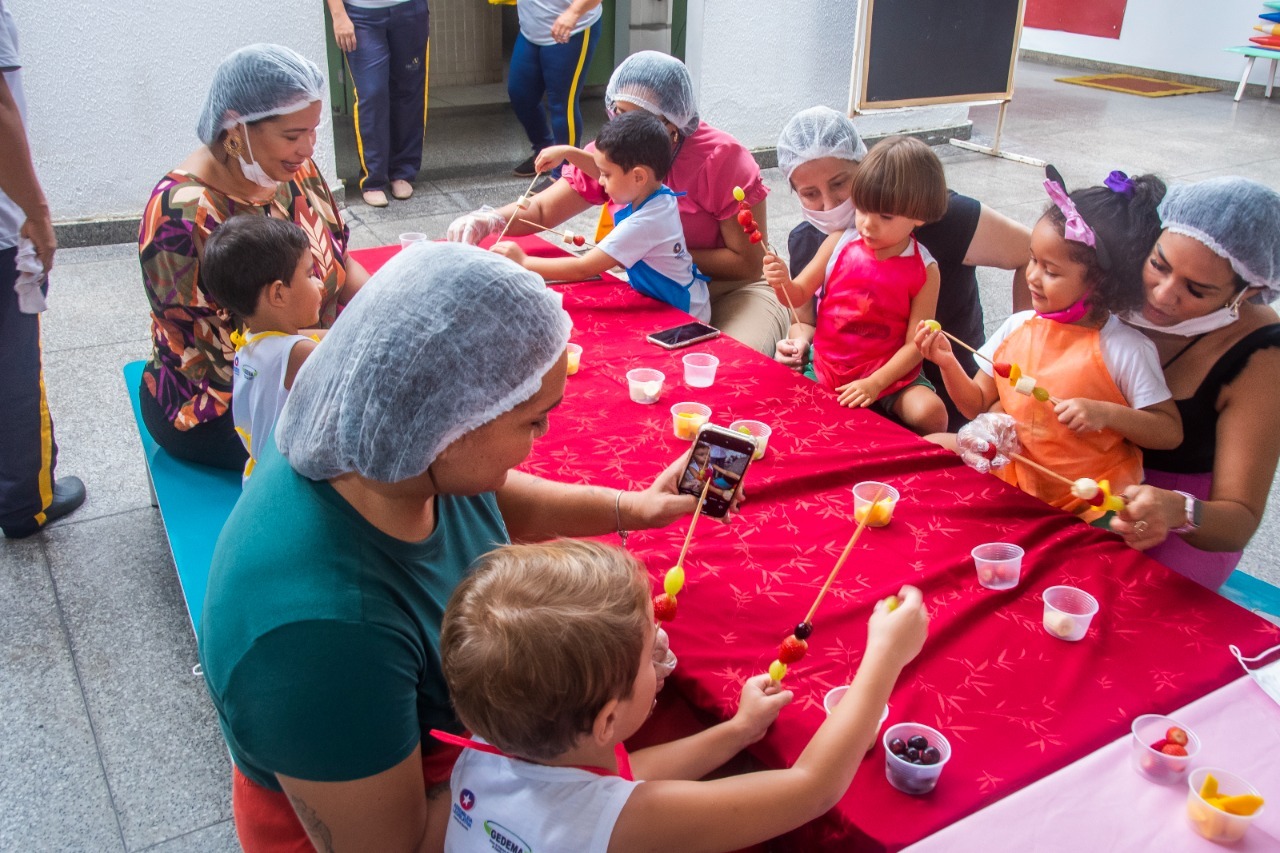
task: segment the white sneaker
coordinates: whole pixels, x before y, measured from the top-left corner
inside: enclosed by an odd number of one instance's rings
[[[363,191],[363,199],[366,204],[372,207],[384,208],[388,206],[389,202],[385,192],[380,190]]]
[[[394,198],[398,200],[405,200],[411,197],[414,192],[414,187],[408,180],[395,180],[391,182],[391,193]]]

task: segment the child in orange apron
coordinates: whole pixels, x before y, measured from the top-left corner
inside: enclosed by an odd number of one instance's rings
[[[1104,185],[1067,194],[1060,175],[1050,165],[1045,186],[1052,202],[1033,230],[1027,277],[1034,310],[1013,314],[981,349],[980,372],[971,380],[960,367],[945,336],[921,323],[914,338],[923,356],[939,364],[946,388],[962,413],[971,418],[996,407],[1015,418],[1023,455],[1068,479],[1109,480],[1113,495],[1143,480],[1140,445],[1155,448],[1176,447],[1182,438],[1181,421],[1167,386],[1154,345],[1140,333],[1121,323],[1113,314],[1143,303],[1142,267],[1160,229],[1156,208],[1166,188],[1154,175],[1131,178],[1113,171]],[[1050,504],[1079,514],[1085,521],[1097,522],[1105,513],[1072,495],[1069,485],[1015,459],[997,475]]]
[[[804,374],[838,394],[840,404],[851,407],[872,407],[896,417],[921,436],[946,430],[947,411],[930,382],[920,373],[921,355],[911,340],[920,321],[934,317],[940,279],[937,263],[912,234],[915,228],[942,218],[949,200],[942,165],[926,144],[912,137],[896,136],[879,142],[860,164],[851,184],[856,227],[832,234],[823,242],[813,259],[793,281],[784,262],[771,252],[764,257],[764,276],[783,302],[797,306],[795,321],[788,336],[794,347],[811,352]]]

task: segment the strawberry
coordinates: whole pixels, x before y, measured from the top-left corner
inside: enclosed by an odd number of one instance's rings
[[[654,597],[653,601],[655,618],[660,622],[672,621],[676,618],[677,606],[676,597],[663,593]]]
[[[785,639],[780,645],[778,651],[778,660],[785,664],[792,664],[797,662],[803,658],[807,651],[807,642],[799,639],[793,634]]]
[[[754,244],[759,243],[763,240],[762,234],[757,230],[750,232],[749,238],[749,242]]]
[[[574,245],[580,247],[585,244],[585,237],[582,235],[573,235],[573,241]]]
[[[1011,366],[1009,363],[997,362],[993,366],[994,371],[1002,378],[1009,378],[1011,370]]]
[[[1152,743],[1150,746],[1151,749],[1158,752],[1162,751],[1163,749],[1169,742],[1165,739],[1161,739]]]
[[[745,229],[751,228],[754,222],[751,210],[741,210],[737,216],[737,220],[741,226]]]
[[[1174,743],[1166,743],[1160,751],[1164,754],[1172,756],[1185,757],[1188,753],[1184,746]]]
[[[1188,742],[1188,735],[1184,730],[1175,726],[1169,728],[1166,733],[1166,740],[1170,743],[1185,747]]]

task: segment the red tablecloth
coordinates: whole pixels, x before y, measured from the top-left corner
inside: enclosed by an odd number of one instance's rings
[[[765,670],[779,642],[803,616],[853,529],[851,487],[862,479],[889,482],[903,494],[889,527],[866,532],[817,616],[808,655],[785,679],[798,696],[752,753],[769,767],[790,765],[823,719],[822,696],[830,687],[849,682],[863,652],[866,620],[874,603],[906,582],[921,586],[933,619],[923,655],[905,670],[891,699],[890,723],[911,720],[937,727],[949,738],[954,752],[935,793],[915,798],[894,790],[885,779],[883,749],[876,749],[863,762],[848,793],[833,811],[783,839],[786,849],[899,849],[1097,749],[1124,733],[1135,715],[1177,709],[1240,675],[1226,645],[1235,642],[1248,656],[1280,642],[1280,629],[1127,548],[1118,538],[1050,508],[867,411],[842,409],[823,389],[726,337],[696,347],[722,359],[714,387],[694,390],[682,384],[681,350],[665,351],[645,342],[644,335],[688,320],[687,316],[609,279],[561,287],[575,324],[572,339],[583,346],[582,365],[524,469],[557,480],[642,486],[688,445],[672,436],[669,405],[691,399],[711,406],[716,424],[751,417],[773,425],[767,456],[748,470],[744,511],[730,526],[702,521],[689,555],[678,620],[667,627],[680,665],[669,683],[699,710],[724,718],[734,713],[742,679]],[[1043,630],[1041,590],[1058,583],[1079,586],[1102,603],[1085,640],[1072,644],[1051,637]],[[978,585],[969,551],[990,540],[1014,542],[1026,548],[1022,583],[1012,591],[991,593]],[[634,533],[629,543],[658,581],[678,555],[686,528]],[[634,366],[656,367],[668,376],[660,404],[647,406],[629,400],[624,373]],[[355,253],[371,269],[397,251],[393,248]],[[520,241],[541,255],[560,251],[537,237]]]

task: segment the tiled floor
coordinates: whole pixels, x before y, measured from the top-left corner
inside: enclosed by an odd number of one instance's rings
[[[60,252],[44,334],[48,388],[62,451],[59,471],[84,477],[91,496],[83,509],[32,540],[0,543],[0,766],[0,850],[225,851],[237,849],[230,817],[228,760],[201,680],[191,672],[197,652],[159,520],[150,506],[142,460],[119,367],[148,353],[147,304],[138,280],[135,247],[117,245]],[[1100,181],[1111,169],[1154,170],[1171,179],[1240,173],[1280,188],[1280,105],[1252,96],[1233,104],[1231,85],[1217,93],[1150,100],[1052,82],[1071,70],[1023,64],[1003,139],[1006,150],[1054,161],[1072,185]],[[380,211],[357,205],[349,211],[354,246],[385,245],[407,230],[442,235],[449,220],[483,203],[505,204],[527,185],[506,173],[524,149],[519,126],[509,114],[461,117],[434,125],[437,136],[415,198]],[[946,147],[940,150],[952,186],[1030,225],[1046,205],[1037,169]],[[1271,511],[1245,557],[1246,570],[1280,583],[1279,502],[1274,488]],[[776,236],[798,221],[798,205],[776,170],[769,170],[770,216]],[[982,273],[982,297],[990,327],[1009,312],[1008,274]],[[994,107],[971,110],[979,140],[993,133]],[[592,217],[586,213],[573,228],[589,232]]]

